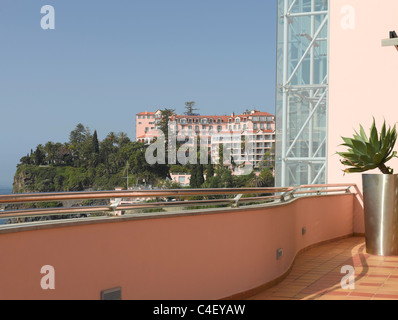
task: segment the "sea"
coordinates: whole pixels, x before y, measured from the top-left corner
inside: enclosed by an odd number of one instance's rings
[[[12,194],[12,187],[2,186],[0,186],[0,195],[8,194]]]
[[[12,194],[12,187],[2,186],[0,186],[0,195],[8,194]],[[2,225],[6,224],[8,219],[0,219],[0,225]],[[0,213],[1,215],[1,211]]]

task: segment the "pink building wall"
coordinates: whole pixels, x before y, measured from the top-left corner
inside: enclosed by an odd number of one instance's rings
[[[139,140],[140,138],[144,139],[146,134],[151,131],[151,129],[155,127],[155,113],[151,112],[142,112],[136,115],[136,140]],[[146,130],[147,127],[147,132]]]
[[[389,31],[398,30],[398,1],[394,0],[371,1],[367,0],[330,0],[330,37],[329,94],[328,147],[328,183],[337,183],[354,182],[362,189],[361,174],[343,174],[344,167],[340,162],[340,157],[336,155],[336,151],[344,151],[345,147],[338,147],[342,143],[341,136],[352,137],[354,129],[358,130],[361,123],[368,132],[374,116],[380,130],[384,118],[391,127],[398,121],[398,106],[396,95],[398,88],[398,51],[393,47],[381,47],[381,40],[389,37]],[[398,173],[398,161],[395,159],[390,164]],[[360,215],[361,208],[357,209]],[[376,169],[374,173],[380,173]]]
[[[345,147],[338,147],[342,143],[341,136],[351,137],[361,123],[366,130],[370,129],[372,122],[374,116],[380,129],[384,118],[388,124],[393,125],[398,121],[398,105],[396,97],[398,90],[398,51],[393,47],[381,47],[381,40],[389,37],[389,31],[398,30],[398,1],[394,0],[371,1],[365,0],[330,0],[331,10],[330,33],[329,100],[328,183],[347,182],[355,182],[361,187],[361,174],[344,175],[339,156],[335,155],[335,151],[344,151]],[[349,7],[355,15],[352,29],[347,29],[347,13],[341,13]],[[398,160],[393,160],[390,165],[398,172]]]

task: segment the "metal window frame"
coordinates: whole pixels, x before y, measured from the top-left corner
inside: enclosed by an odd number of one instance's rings
[[[322,82],[316,83],[314,78],[315,66],[315,48],[318,41],[326,41],[327,45],[327,56],[329,53],[329,38],[320,37],[325,28],[329,28],[329,3],[328,10],[316,11],[316,2],[324,0],[311,0],[311,10],[304,12],[296,12],[292,13],[292,9],[301,9],[296,5],[301,2],[297,0],[284,0],[283,17],[283,54],[282,83],[281,85],[282,95],[282,116],[280,132],[282,139],[278,139],[281,143],[281,150],[279,156],[280,168],[279,187],[293,185],[289,178],[290,163],[304,164],[308,164],[308,180],[304,183],[313,184],[319,183],[323,184],[327,183],[327,159],[325,154],[321,156],[320,151],[325,144],[327,151],[327,135],[328,131],[327,127],[328,109],[328,71],[329,66],[327,61],[326,70],[326,75]],[[309,93],[307,100],[311,109],[307,118],[299,130],[293,142],[288,141],[289,137],[288,126],[289,99],[295,90],[305,90]],[[311,28],[309,38],[310,42],[301,57],[297,57],[297,63],[294,67],[292,72],[288,69],[292,68],[289,58],[291,27],[294,17],[304,17],[309,16],[311,20]],[[326,137],[317,150],[313,150],[313,127],[312,122],[317,110],[321,104],[326,107],[326,122],[325,127]],[[292,85],[291,82],[304,62],[309,57],[310,61],[309,65],[310,83],[302,85]],[[297,157],[293,154],[293,150],[303,133],[307,128],[309,130],[308,139],[308,145],[309,153],[308,158]],[[316,29],[316,16],[325,15],[321,23]],[[313,163],[320,164],[320,169],[314,172]],[[319,180],[323,173],[324,179]],[[302,180],[297,184],[303,184]],[[320,97],[318,94],[323,91]]]

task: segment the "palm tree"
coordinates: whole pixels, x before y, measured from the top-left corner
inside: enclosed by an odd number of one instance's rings
[[[114,132],[110,132],[107,136],[106,138],[109,139],[113,146],[116,142],[116,134]]]
[[[249,186],[252,187],[259,188],[267,186],[265,184],[264,178],[263,180],[260,176],[260,175],[255,175],[249,182]]]

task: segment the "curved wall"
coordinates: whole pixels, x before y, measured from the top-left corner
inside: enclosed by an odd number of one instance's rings
[[[288,271],[299,251],[313,244],[353,234],[353,194],[303,198],[281,205],[207,211],[188,214],[163,215],[150,218],[120,218],[94,223],[77,223],[5,230],[0,230],[0,251],[2,257],[0,267],[0,299],[99,299],[101,290],[122,287],[122,299],[190,299],[220,299],[251,290],[274,280]],[[55,271],[55,290],[42,290],[40,283],[43,276],[40,272],[43,265],[52,265]],[[277,248],[283,248],[282,259],[276,260]],[[307,233],[302,236],[302,227],[306,227]]]

